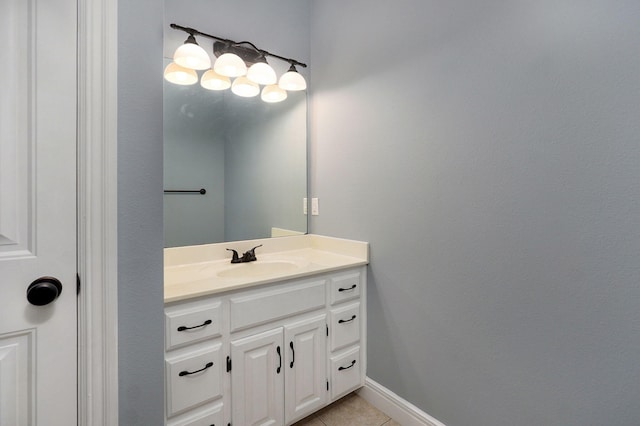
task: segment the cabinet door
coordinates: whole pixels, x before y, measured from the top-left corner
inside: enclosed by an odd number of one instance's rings
[[[286,371],[285,378],[285,418],[287,424],[306,416],[324,405],[327,399],[326,350],[326,314],[317,317],[285,326],[285,367]]]
[[[284,424],[283,408],[284,404],[284,380],[285,368],[283,356],[283,332],[282,327],[231,342],[231,358],[232,362],[231,381],[233,424],[246,426],[262,425],[260,426],[272,425],[276,426]]]

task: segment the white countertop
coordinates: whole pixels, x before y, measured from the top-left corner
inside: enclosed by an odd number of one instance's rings
[[[171,248],[165,249],[164,301],[167,303],[295,278],[300,278],[331,271],[368,264],[368,243],[309,234],[296,236]],[[254,262],[230,264],[231,254],[226,248],[236,249],[240,256],[247,250],[260,244],[264,245],[255,251],[258,260]]]

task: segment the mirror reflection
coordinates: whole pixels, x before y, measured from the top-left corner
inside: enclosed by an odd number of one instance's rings
[[[307,105],[306,92],[289,92],[287,100],[277,103],[265,103],[259,97],[245,98],[234,95],[231,91],[212,91],[203,89],[199,84],[183,86],[164,81],[164,191],[186,191],[182,192],[165,192],[164,201],[165,247],[171,247],[305,233],[307,229],[307,218],[303,211],[303,201],[307,195],[306,138]],[[171,59],[165,59],[165,66],[170,63]]]

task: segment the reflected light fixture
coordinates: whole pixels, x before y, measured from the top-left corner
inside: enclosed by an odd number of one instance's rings
[[[211,67],[211,61],[207,52],[201,47],[197,43],[193,34],[190,33],[184,44],[176,49],[173,58],[175,63],[184,67],[196,70],[204,70]]]
[[[257,96],[260,92],[260,88],[258,84],[250,80],[245,76],[241,76],[236,78],[231,86],[232,92],[237,95],[243,97],[252,97]]]
[[[275,103],[283,101],[287,98],[287,92],[276,84],[271,84],[273,85],[268,85],[263,88],[261,94],[261,98],[264,102],[271,103]]]
[[[172,62],[165,68],[164,73],[164,78],[168,81],[175,84],[182,85],[191,85],[197,83],[198,79],[198,76],[195,70],[191,69],[181,66],[174,62]]]
[[[212,69],[210,69],[203,74],[200,81],[201,86],[206,89],[211,90],[225,90],[231,87],[231,81],[229,77],[220,74],[216,72]]]
[[[287,91],[305,90],[307,86],[304,77],[297,71],[296,66],[306,68],[307,65],[294,59],[283,57],[259,48],[249,41],[237,42],[201,32],[195,29],[181,26],[176,24],[170,24],[171,28],[186,32],[188,37],[184,44],[177,49],[174,55],[174,62],[166,67],[164,75],[167,80],[173,83],[182,85],[195,84],[198,80],[198,74],[195,70],[206,70],[200,79],[200,83],[203,88],[210,90],[224,90],[230,87],[234,94],[244,97],[251,97],[256,96],[262,92],[261,99],[266,102],[279,102],[287,98]],[[214,39],[213,50],[216,59],[212,68],[209,54],[196,43],[196,36]],[[267,56],[275,58],[290,64],[289,70],[278,79],[275,71],[267,62]],[[231,84],[231,77],[236,79]],[[264,86],[261,91],[260,85]]]

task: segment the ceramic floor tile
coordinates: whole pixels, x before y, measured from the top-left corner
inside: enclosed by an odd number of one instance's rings
[[[299,421],[295,423],[293,426],[326,426],[314,415],[313,415]]]
[[[390,420],[382,425],[383,426],[402,426],[401,424],[392,419],[390,419]]]
[[[386,415],[378,410],[356,394],[351,394],[317,413],[317,417],[327,426],[380,426],[391,419]]]

